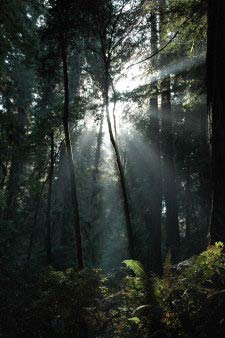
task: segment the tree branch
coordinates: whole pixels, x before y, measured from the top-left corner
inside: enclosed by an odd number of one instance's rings
[[[172,38],[164,45],[160,48],[155,51],[149,56],[137,62],[132,64],[129,66],[127,67],[129,68],[133,66],[144,62],[148,60],[149,60],[154,57],[160,53],[165,49],[167,48],[167,46],[171,44],[182,31],[183,26],[190,20],[193,18],[191,17],[189,17],[183,21],[180,26],[180,29],[176,31]],[[201,16],[201,15],[197,17],[197,21]]]

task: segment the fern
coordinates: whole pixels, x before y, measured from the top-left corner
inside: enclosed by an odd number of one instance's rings
[[[140,278],[141,280],[145,280],[147,278],[146,274],[142,265],[139,261],[133,260],[126,260],[122,262],[126,265],[127,269],[128,267],[131,271],[132,270],[136,277]]]

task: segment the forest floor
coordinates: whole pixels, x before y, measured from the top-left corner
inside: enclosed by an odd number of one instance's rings
[[[162,278],[154,275],[149,277],[139,262],[131,260],[125,261],[122,267],[105,274],[99,269],[85,269],[79,272],[73,268],[62,271],[57,271],[50,267],[35,269],[30,266],[24,266],[6,271],[1,270],[0,283],[0,317],[1,337],[9,338],[14,337],[28,337],[103,338],[132,337],[136,338],[147,337],[169,337],[174,338],[179,337],[224,338],[225,326],[225,257],[222,244],[217,242],[215,246],[210,246],[208,250],[186,262],[173,267],[167,259]]]

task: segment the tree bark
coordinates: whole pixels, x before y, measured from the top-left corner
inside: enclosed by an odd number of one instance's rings
[[[225,244],[225,153],[224,149],[225,141],[225,89],[224,85],[225,63],[224,54],[225,56],[225,2],[222,0],[212,1],[214,0],[208,0],[208,31],[207,54],[207,94],[209,121],[210,140],[211,150],[211,177],[212,185],[211,206],[210,225],[209,229],[210,239],[210,243],[213,244],[218,241],[223,241]]]
[[[14,136],[13,144],[13,151],[10,168],[9,177],[7,184],[7,192],[6,207],[4,213],[4,218],[8,220],[15,220],[18,207],[18,198],[20,190],[20,185],[25,163],[27,159],[27,152],[25,148],[25,132],[26,114],[23,108],[18,107],[18,111],[17,122],[18,126],[16,128],[16,132]],[[8,105],[7,109],[10,114],[10,105]]]
[[[47,263],[50,264],[52,260],[52,250],[51,231],[51,220],[52,200],[52,189],[53,181],[54,161],[54,133],[52,130],[50,137],[51,146],[50,161],[49,172],[48,179],[49,177],[48,194],[47,202],[46,221],[46,253]]]
[[[176,175],[174,161],[174,145],[173,128],[171,106],[171,97],[170,80],[170,76],[162,81],[162,101],[161,105],[162,117],[162,130],[163,162],[164,193],[165,198],[166,210],[166,244],[167,250],[171,250],[171,256],[173,261],[178,259],[179,247],[179,241],[180,243],[179,234],[178,210],[177,197]]]
[[[46,180],[45,180],[41,188],[40,192],[38,192],[37,196],[37,200],[35,208],[33,224],[32,227],[29,241],[29,245],[27,255],[27,261],[29,261],[31,257],[34,244],[35,232],[37,228],[37,222],[40,205],[43,191],[44,189],[45,183],[48,181]]]
[[[99,173],[100,154],[103,138],[103,122],[104,120],[103,115],[101,118],[99,130],[97,138],[96,151],[95,150],[94,168],[92,178],[94,186],[92,197],[92,200],[96,194],[95,188],[96,190],[97,181]]]
[[[90,198],[90,205],[91,211],[90,220],[91,228],[95,228],[91,231],[91,235],[89,239],[89,246],[91,249],[91,254],[90,252],[91,260],[93,265],[97,265],[96,264],[98,260],[99,240],[99,237],[100,231],[96,229],[98,229],[97,224],[100,207],[101,207],[99,197],[100,187],[98,182],[99,176],[100,157],[102,144],[103,140],[103,136],[104,108],[103,109],[100,124],[99,131],[97,136],[97,140],[95,153],[94,160],[94,166],[92,174],[92,183],[93,189]]]
[[[185,197],[185,221],[186,225],[185,232],[185,237],[189,242],[191,235],[191,208],[190,183],[190,166],[188,162],[186,170],[186,178]]]
[[[8,220],[14,220],[15,218],[18,205],[17,201],[17,197],[19,186],[19,182],[21,166],[21,159],[20,152],[16,148],[12,157],[10,171],[9,178],[7,186],[7,196],[6,203],[5,218]]]
[[[64,37],[61,40],[61,54],[63,66],[64,93],[64,111],[63,122],[65,137],[65,139],[67,154],[68,163],[70,175],[71,189],[71,197],[73,212],[73,219],[75,232],[76,248],[77,261],[78,265],[78,270],[83,269],[84,265],[83,260],[83,256],[81,236],[80,223],[80,219],[78,203],[77,194],[74,163],[70,138],[69,125],[69,86],[68,73],[67,58],[66,47],[64,41]]]
[[[208,135],[209,137],[208,128],[208,120],[207,111],[202,107],[200,114],[200,153],[202,160],[202,164],[199,168],[199,180],[200,182],[199,187],[199,191],[201,210],[201,217],[204,223],[208,226],[210,218],[210,206],[211,202],[210,183],[210,153]]]
[[[176,174],[174,160],[174,143],[173,126],[171,106],[171,88],[170,74],[166,78],[163,72],[163,68],[168,61],[168,56],[165,54],[161,54],[160,61],[162,70],[161,95],[162,130],[162,142],[163,164],[163,179],[164,187],[163,185],[166,209],[166,244],[167,250],[171,252],[171,257],[173,261],[179,260],[178,259],[180,238],[179,233],[178,210],[177,197]],[[164,14],[164,7],[166,4],[166,0],[159,0],[160,18],[160,44],[164,46],[164,40],[162,28],[168,21],[168,18]]]
[[[150,121],[149,136],[151,144],[151,149],[154,154],[154,163],[152,163],[151,171],[150,173],[152,181],[152,185],[151,190],[149,193],[150,201],[150,217],[146,219],[148,219],[148,235],[149,239],[148,248],[148,270],[160,274],[162,273],[162,265],[161,242],[161,222],[162,214],[161,216],[162,208],[162,186],[161,163],[160,131],[159,115],[158,102],[158,81],[156,80],[152,83],[151,89],[152,91],[150,101]],[[156,14],[152,13],[150,18],[151,30],[151,50],[156,50],[158,41],[157,23]],[[152,61],[152,62],[153,66],[157,63]]]
[[[113,134],[112,126],[110,118],[109,109],[109,97],[108,93],[109,89],[109,78],[108,71],[106,68],[106,76],[105,95],[105,99],[106,115],[109,133],[111,143],[113,147],[115,153],[117,166],[118,168],[121,186],[123,201],[123,206],[126,225],[127,236],[128,240],[128,249],[129,257],[133,260],[135,256],[134,249],[134,244],[132,226],[130,214],[130,210],[128,198],[127,189],[124,171],[120,156],[118,147],[115,138]]]

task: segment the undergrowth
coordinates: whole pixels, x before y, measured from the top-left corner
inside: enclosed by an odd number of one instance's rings
[[[108,337],[132,337],[136,338],[145,337],[192,337],[209,338],[224,337],[225,327],[225,259],[223,244],[219,242],[198,256],[194,257],[185,264],[172,265],[169,258],[166,259],[163,277],[149,276],[139,262],[131,260],[124,261],[124,266],[106,275],[99,269],[86,269],[81,272],[71,269],[64,271],[56,271],[50,267],[41,270],[33,269],[29,266],[18,267],[12,271],[1,271],[0,282],[0,325],[2,337],[64,337],[68,338],[77,337],[93,338]]]

